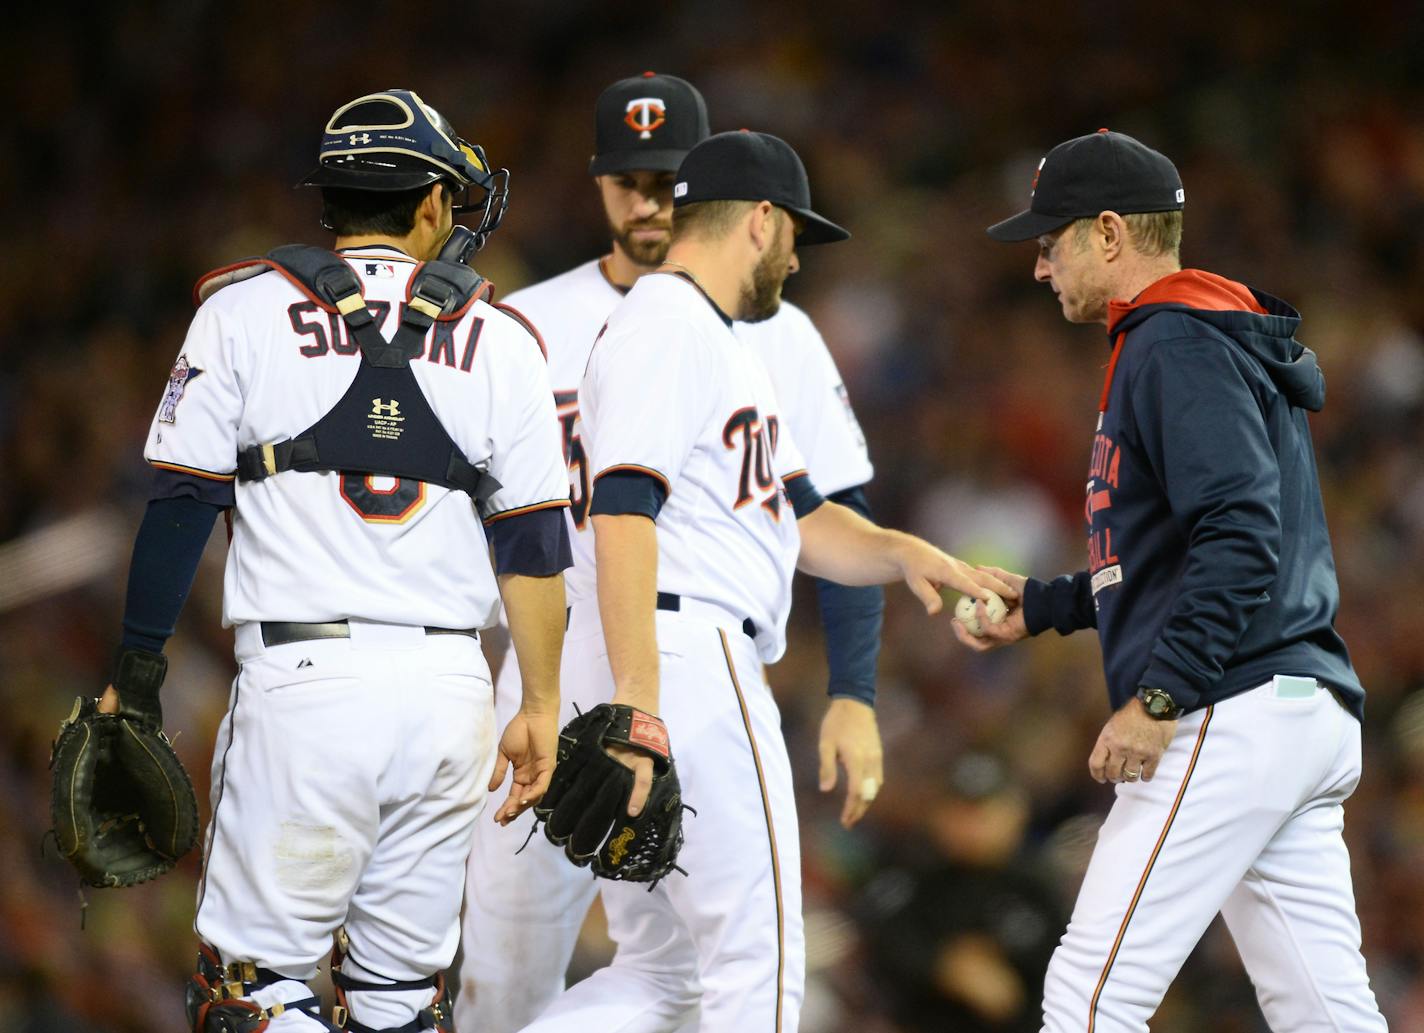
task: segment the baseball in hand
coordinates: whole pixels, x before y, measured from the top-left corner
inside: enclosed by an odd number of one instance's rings
[[[962,596],[956,605],[955,616],[970,634],[976,637],[981,637],[985,634],[979,619],[976,606],[977,601],[974,597]],[[1002,622],[1007,614],[1007,607],[1001,597],[991,592],[990,597],[985,606],[990,623],[997,624]]]

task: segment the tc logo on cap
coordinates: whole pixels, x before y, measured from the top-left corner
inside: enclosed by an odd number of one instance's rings
[[[674,192],[674,198],[685,196],[688,192],[689,187],[687,181],[675,183]]]
[[[1046,156],[1039,162],[1032,181],[1030,192],[1031,197],[1035,194],[1043,167],[1046,161]]]
[[[641,139],[651,139],[653,132],[666,122],[664,100],[657,98],[646,97],[631,100],[627,103],[624,121],[630,128],[639,133]]]

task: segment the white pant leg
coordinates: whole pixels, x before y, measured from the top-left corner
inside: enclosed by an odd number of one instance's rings
[[[697,728],[684,750],[689,756],[684,798],[700,812],[690,817],[683,864],[690,876],[668,879],[667,886],[674,908],[688,925],[697,947],[701,989],[701,1031],[763,1030],[796,1033],[804,992],[805,960],[799,833],[790,765],[777,708],[753,641],[737,630],[711,629],[699,621],[678,620],[686,646],[679,679],[685,690],[666,706],[670,733],[677,744],[675,727]]]
[[[1380,1033],[1387,1028],[1370,988],[1361,949],[1361,932],[1355,909],[1348,852],[1343,839],[1343,801],[1353,792],[1361,773],[1360,727],[1357,721],[1324,694],[1338,732],[1338,759],[1318,792],[1281,826],[1221,910],[1241,954],[1269,1026],[1276,1033]]]
[[[665,1033],[686,1027],[697,1028],[699,996],[696,947],[686,926],[673,909],[662,885],[650,893],[646,884],[600,881],[599,886],[608,920],[608,933],[617,946],[612,962],[564,991],[526,1029],[527,1033],[598,1030],[602,1033]]]
[[[801,911],[799,842],[790,771],[778,714],[752,641],[736,630],[724,631],[706,621],[674,613],[657,613],[661,674],[661,713],[667,724],[686,802],[699,812],[685,817],[686,840],[679,861],[689,875],[672,874],[651,893],[637,884],[609,883],[601,888],[617,950],[613,963],[568,990],[528,1029],[542,1033],[596,1029],[609,1033],[667,1033],[695,1020],[702,1031],[778,1030],[795,1033],[804,986],[804,940]],[[606,670],[606,653],[593,659]]]
[[[577,868],[539,832],[530,838],[534,818],[527,814],[504,828],[493,822],[493,808],[488,808],[476,823],[475,839],[468,867],[463,932],[463,955],[455,1014],[455,1027],[487,1033],[512,1033],[534,1020],[565,988],[565,975],[583,923],[598,887],[589,870]],[[566,639],[561,676],[561,726],[576,715],[575,705],[585,711],[611,698],[611,680],[591,676],[591,665],[571,660],[580,653],[573,630]],[[510,648],[496,685],[496,726],[501,732],[518,711],[523,694],[516,653]],[[491,795],[496,803],[503,801],[507,788]]]
[[[482,802],[493,743],[489,678],[476,640],[465,636],[425,636],[423,629],[352,624],[352,639],[305,642],[267,649],[252,646],[253,635],[238,635],[247,645],[215,767],[217,800],[195,929],[226,960],[249,960],[297,979],[309,979],[330,949],[332,932],[344,922],[352,938],[352,953],[370,970],[397,980],[430,976],[448,964],[457,939],[458,892],[474,814]]]
[[[1044,1031],[1053,1033],[1141,1033],[1188,954],[1283,823],[1314,794],[1336,762],[1338,738],[1333,698],[1323,691],[1306,700],[1278,700],[1270,683],[1183,719],[1153,781],[1118,785],[1117,799],[1103,827],[1068,928],[1051,961],[1045,980]]]
[[[552,847],[541,835],[537,837],[556,865],[582,879],[589,880],[603,897],[609,935],[616,945],[614,961],[558,995],[526,1029],[533,1031],[571,1030],[581,1033],[594,1028],[603,1033],[667,1033],[697,1011],[696,953],[689,933],[668,902],[664,883],[650,893],[646,885],[591,879],[587,870],[574,867],[559,849]],[[589,706],[612,699],[613,683],[593,601],[575,605],[564,655],[564,672],[578,670]],[[672,748],[686,796],[682,752],[673,732]],[[659,656],[664,667],[677,657],[665,651]],[[661,711],[666,718],[667,687],[664,681]]]

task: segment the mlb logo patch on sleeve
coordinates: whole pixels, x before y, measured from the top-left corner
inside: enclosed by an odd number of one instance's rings
[[[161,403],[158,418],[159,422],[173,424],[176,420],[176,409],[184,395],[187,383],[204,373],[202,369],[191,366],[184,355],[180,355],[171,372],[166,390]]]

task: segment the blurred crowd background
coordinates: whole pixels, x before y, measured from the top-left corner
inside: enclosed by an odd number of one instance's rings
[[[714,130],[750,127],[782,134],[807,159],[818,208],[855,232],[850,244],[808,252],[786,295],[813,314],[840,365],[878,470],[868,494],[882,522],[917,530],[958,555],[1048,577],[1083,566],[1082,488],[1106,348],[1100,328],[1065,325],[1047,288],[1032,283],[1033,246],[992,245],[982,228],[1024,206],[1036,161],[1055,142],[1105,126],[1134,134],[1177,161],[1187,188],[1184,260],[1282,295],[1305,313],[1300,337],[1319,353],[1329,384],[1326,409],[1312,420],[1343,594],[1339,623],[1367,688],[1364,779],[1346,813],[1371,979],[1394,1030],[1424,1030],[1424,339],[1424,7],[1406,2],[1129,5],[1105,2],[865,4],[836,0],[699,4],[162,4],[138,1],[63,19],[30,6],[0,39],[7,111],[0,154],[0,350],[0,1029],[8,1032],[181,1030],[181,991],[196,949],[190,926],[197,861],[144,888],[77,894],[71,870],[47,850],[49,740],[76,696],[102,687],[118,630],[129,545],[147,497],[142,441],[190,316],[189,286],[205,270],[291,241],[322,243],[315,196],[290,187],[313,164],[320,126],[339,103],[375,88],[411,86],[513,173],[511,212],[478,264],[506,292],[599,254],[608,244],[587,172],[594,98],[609,81],[650,68],[690,78],[707,96]],[[889,780],[868,819],[850,833],[837,825],[840,796],[817,793],[815,747],[825,683],[814,596],[801,587],[789,655],[772,672],[800,785],[810,965],[805,1031],[1034,1030],[1041,973],[1064,922],[1111,790],[1089,780],[1086,756],[1108,712],[1094,636],[1048,637],[986,658],[969,655],[901,589],[890,588],[878,704]],[[218,617],[223,541],[215,537],[171,650],[166,722],[205,802],[210,750],[234,666]],[[1252,1033],[1265,1029],[1229,937],[1215,926],[1183,971],[1152,1029]],[[603,957],[595,922],[575,964],[581,972]]]

